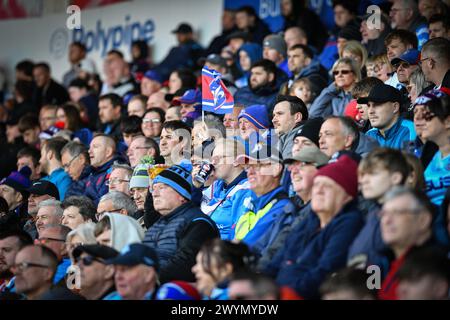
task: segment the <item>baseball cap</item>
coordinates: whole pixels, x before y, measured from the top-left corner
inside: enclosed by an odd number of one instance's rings
[[[290,164],[296,161],[299,161],[313,164],[318,167],[322,166],[328,163],[329,158],[324,153],[320,151],[320,149],[315,146],[306,146],[301,149],[291,157],[284,160],[284,164]]]
[[[230,41],[232,39],[243,39],[245,42],[249,40],[249,34],[247,32],[241,31],[237,31],[233,32],[226,37],[227,41]]]
[[[28,190],[30,194],[41,195],[49,195],[57,200],[61,199],[59,197],[59,192],[56,186],[52,182],[44,180],[40,180],[33,183],[29,189],[30,190]]]
[[[174,34],[179,33],[183,34],[192,33],[193,31],[192,27],[187,23],[180,23],[176,29],[171,32]]]
[[[91,245],[82,245],[75,248],[72,252],[72,254],[75,260],[76,260],[80,257],[83,252],[88,254],[93,257],[98,258],[105,259],[103,260],[111,259],[115,257],[119,254],[119,252],[111,247],[110,247],[103,245],[93,244]]]
[[[394,58],[391,62],[392,65],[395,65],[403,61],[408,63],[411,65],[418,65],[418,64],[420,60],[420,51],[419,51],[416,49],[410,49],[406,51],[401,55],[397,58]]]
[[[150,80],[153,80],[158,82],[161,83],[163,82],[163,80],[159,74],[156,71],[152,70],[148,70],[144,75],[144,77]]]
[[[225,59],[220,56],[221,55],[215,54],[214,53],[207,56],[205,62],[207,62],[213,64],[218,65],[221,67],[225,68],[227,67],[227,63]]]
[[[154,267],[158,272],[159,268],[159,264],[157,255],[156,251],[152,248],[146,245],[139,243],[136,243],[125,246],[120,253],[120,254],[113,258],[106,260],[104,264],[120,265],[131,266],[135,266],[141,264],[151,267]]]
[[[390,102],[396,102],[401,103],[402,99],[400,91],[393,87],[389,85],[383,84],[376,84],[372,89],[367,97],[357,99],[358,104],[366,104],[369,102],[381,103]]]
[[[180,103],[183,104],[192,104],[201,103],[202,98],[201,91],[197,89],[189,89],[191,90],[187,90],[179,100]]]
[[[250,152],[249,154],[243,154],[238,156],[235,161],[236,163],[241,165],[253,163],[253,164],[258,163],[269,163],[267,162],[276,163],[282,163],[282,156],[279,150],[264,143],[258,143]]]

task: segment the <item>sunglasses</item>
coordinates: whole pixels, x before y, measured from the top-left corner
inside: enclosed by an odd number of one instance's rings
[[[398,63],[394,65],[393,64],[394,69],[399,69],[397,68],[401,67],[405,69],[407,69],[411,67],[411,64],[407,62],[400,62],[402,63]]]
[[[352,71],[350,70],[335,70],[334,72],[333,70],[333,75],[336,76],[340,74],[345,75],[352,73]]]
[[[77,263],[81,262],[84,266],[91,266],[94,261],[98,262],[102,264],[104,264],[104,261],[100,259],[96,258],[92,256],[85,256],[85,257],[77,259],[76,261]]]

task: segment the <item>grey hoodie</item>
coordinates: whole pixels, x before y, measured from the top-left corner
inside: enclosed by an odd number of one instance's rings
[[[111,229],[111,247],[112,247],[120,252],[124,247],[130,244],[135,243],[140,243],[143,241],[145,232],[144,232],[143,228],[139,225],[138,221],[131,217],[125,215],[114,213],[106,213],[105,215],[110,219]]]

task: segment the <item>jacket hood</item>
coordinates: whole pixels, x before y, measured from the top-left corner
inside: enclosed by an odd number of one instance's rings
[[[251,64],[255,63],[257,61],[262,59],[262,48],[259,44],[253,43],[247,43],[243,45],[242,45],[238,52],[245,51],[249,57],[250,59]]]
[[[110,219],[111,229],[111,246],[120,252],[125,246],[134,243],[140,243],[143,241],[145,232],[136,219],[121,214],[113,213],[106,213],[105,215]]]

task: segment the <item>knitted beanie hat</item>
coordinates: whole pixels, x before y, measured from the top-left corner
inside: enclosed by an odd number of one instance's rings
[[[297,133],[294,135],[294,139],[297,137],[302,136],[307,138],[312,141],[315,145],[319,147],[319,135],[320,129],[325,119],[321,118],[314,118],[312,119],[308,119],[302,127],[298,129]]]
[[[238,121],[241,118],[245,118],[253,124],[256,128],[261,129],[268,129],[270,125],[269,120],[268,114],[267,107],[263,105],[253,105],[246,108],[241,111],[238,117]]]
[[[153,184],[162,183],[166,184],[172,188],[185,198],[191,200],[192,185],[191,168],[184,164],[175,165],[166,169],[157,175],[153,180]]]
[[[347,155],[343,155],[335,162],[327,165],[323,167],[316,173],[316,177],[319,176],[324,176],[330,178],[343,188],[346,192],[346,193],[354,198],[357,196],[358,188],[358,184],[357,173],[358,163],[353,159]]]
[[[148,188],[150,184],[150,180],[148,170],[151,164],[141,163],[135,167],[132,176],[130,180],[129,187],[130,189],[135,188]]]
[[[201,300],[201,296],[197,289],[193,286],[187,282],[183,281],[173,281],[162,285],[157,293],[156,300]]]
[[[28,194],[28,189],[30,188],[31,182],[30,183],[31,169],[27,166],[22,167],[17,173],[17,171],[13,171],[9,176],[5,178],[0,181],[0,185],[6,185],[10,187],[23,194]]]

